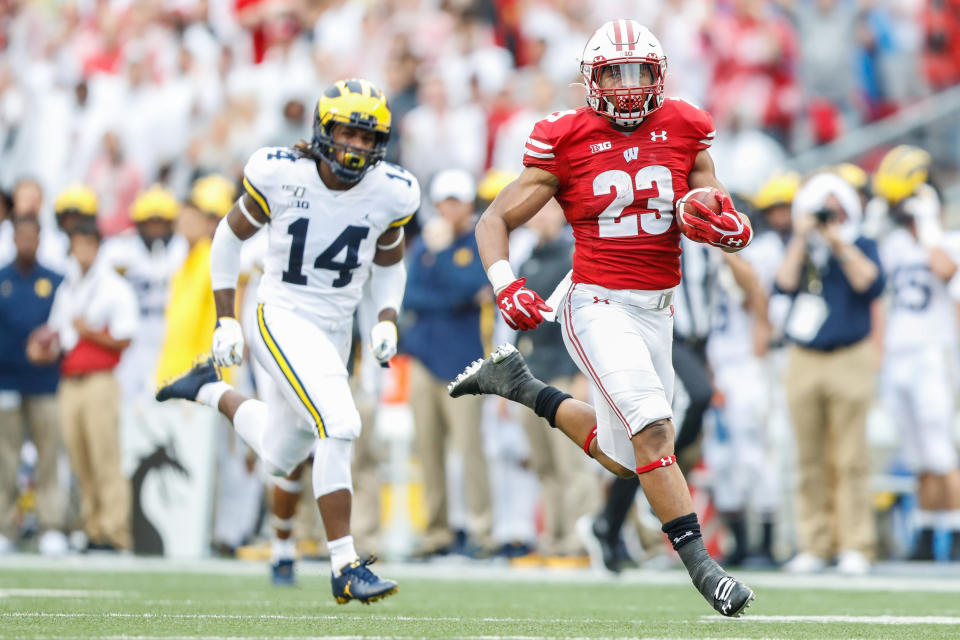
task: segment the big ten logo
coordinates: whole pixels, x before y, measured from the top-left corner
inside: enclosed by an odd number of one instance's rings
[[[608,150],[612,148],[612,143],[609,141],[605,141],[600,143],[592,144],[590,146],[591,153],[597,153],[603,151]]]
[[[298,185],[282,185],[282,190],[291,196],[288,206],[292,208],[305,209],[309,209],[310,205],[309,201],[300,199],[305,196],[305,187]]]

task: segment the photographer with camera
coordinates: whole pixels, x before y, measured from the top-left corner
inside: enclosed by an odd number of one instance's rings
[[[839,572],[859,575],[868,572],[874,541],[867,463],[866,418],[873,399],[877,353],[868,337],[871,332],[871,306],[883,291],[884,281],[876,243],[860,234],[861,202],[855,190],[837,175],[822,172],[809,179],[797,193],[792,206],[793,232],[776,278],[776,288],[793,299],[784,332],[792,344],[784,382],[796,440],[798,480],[795,499],[800,553],[784,568],[801,574],[822,571],[836,554]]]

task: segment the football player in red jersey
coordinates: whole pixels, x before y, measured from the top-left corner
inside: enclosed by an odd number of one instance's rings
[[[700,592],[722,615],[738,616],[755,596],[750,588],[729,576],[706,552],[685,479],[675,461],[671,402],[674,380],[671,358],[673,314],[670,300],[680,279],[680,231],[674,219],[675,202],[690,190],[708,186],[718,190],[719,213],[691,199],[701,217],[684,216],[684,233],[694,240],[737,252],[748,244],[753,232],[746,217],[738,213],[715,175],[713,162],[707,150],[715,134],[711,115],[684,101],[663,97],[666,59],[658,41],[647,29],[631,19],[606,23],[588,39],[580,64],[587,90],[587,107],[555,113],[536,124],[524,148],[524,172],[498,195],[477,224],[478,247],[503,317],[510,326],[523,330],[534,329],[553,309],[513,273],[508,261],[508,234],[534,216],[552,196],[557,199],[574,231],[575,245],[572,275],[553,295],[568,352],[593,385],[594,408],[534,379],[513,347],[501,347],[490,358],[472,364],[450,387],[451,395],[493,393],[526,404],[614,473],[623,476],[638,474],[643,491]]]

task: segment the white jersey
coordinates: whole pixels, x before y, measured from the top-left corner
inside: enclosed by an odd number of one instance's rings
[[[108,266],[123,276],[135,292],[140,312],[140,327],[131,345],[124,352],[117,372],[125,397],[132,398],[142,394],[153,396],[153,377],[165,334],[165,311],[168,301],[170,280],[183,264],[189,250],[187,241],[181,236],[175,234],[168,243],[156,242],[153,247],[148,247],[136,232],[116,236],[105,241],[98,257]]]
[[[952,346],[956,344],[957,334],[953,301],[950,297],[947,283],[933,274],[929,267],[929,253],[907,229],[896,228],[883,239],[880,248],[881,263],[887,278],[889,297],[888,312],[885,329],[885,349],[891,352],[914,349],[925,345]]]
[[[712,323],[707,345],[707,354],[709,361],[717,368],[728,362],[738,362],[753,358],[753,319],[750,312],[744,307],[745,296],[734,279],[732,270],[724,263],[718,270],[713,300],[714,300]]]
[[[253,154],[244,169],[244,188],[269,216],[269,246],[264,262],[264,273],[258,288],[258,301],[301,313],[322,327],[335,327],[351,322],[369,275],[378,237],[392,227],[403,226],[420,206],[420,188],[414,176],[398,166],[382,162],[369,171],[355,186],[343,191],[329,190],[321,180],[314,160],[300,156],[287,147],[262,148]]]

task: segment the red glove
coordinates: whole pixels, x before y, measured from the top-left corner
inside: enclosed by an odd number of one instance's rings
[[[515,280],[509,285],[498,293],[496,297],[496,302],[505,321],[512,329],[527,330],[536,328],[544,319],[540,311],[553,311],[538,294],[532,290],[525,287],[526,279],[522,277]]]
[[[718,247],[739,250],[747,246],[752,238],[752,229],[744,223],[735,209],[731,198],[722,192],[716,191],[716,196],[721,205],[721,213],[716,213],[704,204],[692,198],[687,204],[696,208],[703,218],[685,215],[686,236],[695,241],[710,244]]]

